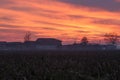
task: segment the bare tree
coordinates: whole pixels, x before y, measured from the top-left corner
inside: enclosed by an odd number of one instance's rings
[[[26,33],[24,37],[24,41],[27,42],[25,41],[30,41],[31,39],[31,32],[26,32]]]
[[[107,43],[112,44],[114,45],[115,43],[116,45],[119,39],[119,36],[115,33],[107,33],[103,36],[106,37],[104,39]]]
[[[88,38],[87,37],[83,37],[81,40],[81,44],[86,45],[88,44]]]

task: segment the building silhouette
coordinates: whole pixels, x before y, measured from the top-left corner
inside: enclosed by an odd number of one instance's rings
[[[42,45],[48,45],[57,46],[61,46],[62,45],[62,41],[57,39],[51,38],[38,38],[36,41],[37,44]]]
[[[26,41],[22,43],[23,42],[0,42],[0,50],[5,50],[12,51],[16,50],[14,51],[19,50],[21,51],[24,50],[22,51],[27,50],[58,50],[65,51],[63,50],[69,51],[74,50],[83,51],[98,50],[115,50],[116,48],[116,46],[114,45],[108,45],[94,44],[87,44],[85,45],[81,43],[78,43],[66,45],[62,45],[62,41],[57,39],[51,38],[39,38],[37,39],[35,40],[37,41]]]

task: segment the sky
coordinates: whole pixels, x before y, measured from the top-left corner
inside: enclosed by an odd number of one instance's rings
[[[78,42],[80,42],[81,38],[85,36],[88,37],[89,41],[94,42],[100,41],[103,40],[103,35],[106,33],[110,33],[114,32],[118,34],[120,34],[120,0],[0,0],[0,41],[16,41],[16,42],[20,41],[24,41],[24,36],[26,32],[30,31],[32,34],[32,40],[36,40],[36,38],[46,38],[46,37],[59,39],[63,41],[63,44]]]

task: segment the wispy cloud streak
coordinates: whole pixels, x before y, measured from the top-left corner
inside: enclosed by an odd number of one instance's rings
[[[28,0],[30,1],[24,0],[1,0],[0,5],[0,32],[1,36],[0,40],[15,41],[22,41],[23,39],[24,34],[26,31],[30,31],[34,33],[34,36],[41,37],[49,37],[58,38],[62,40],[66,43],[66,41],[70,42],[74,42],[74,38],[78,37],[76,38],[79,40],[84,36],[88,36],[93,41],[95,36],[96,37],[95,39],[101,39],[103,38],[97,35],[103,34],[107,32],[117,32],[119,35],[120,23],[120,4],[119,0],[106,0],[103,2],[100,0],[91,0],[93,1],[85,0]],[[12,38],[10,37],[4,37],[10,34],[8,33],[11,33]]]

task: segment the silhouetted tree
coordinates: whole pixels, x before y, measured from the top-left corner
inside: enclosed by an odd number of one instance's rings
[[[31,39],[31,32],[26,32],[26,33],[24,37],[24,41],[27,42],[25,41],[30,41]]]
[[[115,45],[113,44],[117,44],[117,43],[119,39],[118,40],[119,36],[115,33],[107,33],[103,36],[106,37],[104,39],[107,43]]]
[[[87,37],[83,37],[81,40],[81,44],[86,45],[88,44],[88,38]]]

